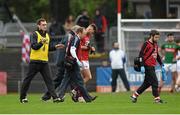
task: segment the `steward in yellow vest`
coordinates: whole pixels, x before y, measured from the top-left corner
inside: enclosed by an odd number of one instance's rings
[[[38,72],[41,74],[46,85],[48,90],[53,98],[53,102],[59,102],[63,101],[59,98],[58,97],[55,91],[53,83],[50,72],[48,61],[48,55],[50,50],[56,50],[56,48],[63,48],[62,44],[58,44],[54,46],[50,45],[51,44],[50,40],[51,41],[49,36],[47,32],[46,33],[47,27],[47,23],[45,19],[41,18],[37,21],[37,27],[38,27],[37,31],[33,32],[32,36],[31,37],[31,46],[30,61],[27,75],[24,79],[21,87],[20,96],[20,102],[23,103],[27,103],[28,101],[26,97],[27,96],[27,92],[29,88],[31,81]]]
[[[52,46],[50,46],[50,39],[48,33],[46,32],[43,33],[42,31],[35,31],[32,36],[31,39],[31,50],[30,57],[30,61],[38,61],[47,62],[48,60],[48,56],[49,50],[56,50],[56,48]]]

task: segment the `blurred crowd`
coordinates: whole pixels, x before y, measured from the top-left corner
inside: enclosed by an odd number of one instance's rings
[[[51,20],[51,24],[49,28],[49,34],[54,38],[59,38],[61,36],[67,35],[67,34],[71,29],[74,25],[79,25],[79,26],[87,28],[90,24],[94,23],[97,27],[97,31],[94,36],[94,40],[96,48],[98,53],[103,53],[105,48],[104,47],[105,33],[107,29],[107,20],[105,16],[101,13],[100,9],[96,9],[95,13],[93,17],[91,17],[88,15],[88,11],[85,9],[83,9],[81,13],[76,18],[72,15],[71,14],[69,15],[68,16],[63,24],[53,19]]]

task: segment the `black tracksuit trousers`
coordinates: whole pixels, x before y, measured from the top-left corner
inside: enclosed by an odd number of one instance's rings
[[[115,92],[117,85],[117,80],[119,74],[125,87],[128,92],[130,89],[129,82],[128,82],[124,68],[122,69],[112,69],[112,80],[111,84],[112,88],[112,92]]]
[[[51,76],[49,67],[48,63],[40,62],[30,62],[29,67],[29,69],[27,75],[23,81],[20,94],[20,99],[22,99],[26,98],[27,92],[29,88],[31,82],[35,75],[39,72],[40,72],[46,85],[48,90],[52,96],[54,98],[52,99],[57,98],[57,96],[55,92],[54,86]]]
[[[138,88],[137,93],[140,94],[144,92],[145,90],[151,86],[152,88],[152,93],[154,97],[158,97],[159,96],[158,89],[158,80],[156,76],[155,69],[155,67],[151,66],[145,66],[145,78],[143,84]]]
[[[84,82],[80,72],[80,69],[77,63],[75,64],[74,65],[72,70],[68,70],[66,67],[65,71],[65,75],[60,86],[61,87],[56,88],[56,90],[59,94],[59,97],[62,98],[64,97],[66,89],[67,89],[68,85],[71,85],[69,84],[74,83],[74,85],[78,87],[82,94],[82,95],[86,102],[91,102],[92,100],[92,98],[87,91],[87,90],[84,86]]]

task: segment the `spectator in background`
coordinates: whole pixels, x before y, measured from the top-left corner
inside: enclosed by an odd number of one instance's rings
[[[74,19],[72,15],[69,15],[67,19],[65,21],[64,28],[67,34],[69,32],[74,25]]]
[[[97,31],[95,35],[95,40],[97,47],[97,51],[101,53],[104,52],[104,38],[105,40],[104,35],[105,34],[107,27],[107,21],[105,16],[101,14],[100,10],[98,9],[97,8],[94,20],[94,24],[95,23],[97,27]]]
[[[109,56],[111,64],[112,72],[112,84],[111,82],[112,88],[112,92],[115,92],[116,90],[117,84],[117,80],[119,74],[121,78],[125,87],[129,92],[130,88],[126,75],[124,68],[124,64],[126,61],[125,52],[120,49],[119,50],[119,46],[118,42],[113,42],[113,49],[110,51]]]
[[[77,18],[76,17],[75,24],[80,26],[83,27],[87,28],[88,27],[90,23],[90,19],[88,15],[88,13],[86,9],[83,9],[82,11],[82,15],[81,13]]]
[[[49,28],[49,33],[52,38],[55,38],[53,37],[58,38],[61,37],[59,36],[65,35],[65,31],[62,25],[54,19],[53,18],[51,24]]]
[[[52,18],[50,27],[49,28],[49,35],[50,35],[52,39],[52,43],[55,44],[59,43],[61,41],[62,37],[63,36],[67,33],[65,32],[64,28],[61,23],[57,22],[57,20],[56,20],[53,18]],[[53,59],[54,61],[57,57],[57,52],[58,54],[57,50],[53,55]]]

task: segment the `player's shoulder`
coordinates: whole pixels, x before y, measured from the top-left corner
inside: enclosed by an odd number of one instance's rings
[[[142,48],[145,47],[150,46],[150,44],[151,44],[149,40],[147,40],[142,43]]]
[[[151,44],[149,40],[145,40],[147,41],[144,41],[143,45]]]
[[[36,38],[36,40],[38,36],[37,31],[33,31],[30,35],[31,38]]]
[[[116,50],[112,49],[109,51],[109,54],[113,54],[115,51]]]
[[[80,42],[80,38],[76,35],[75,35],[73,40],[76,42]]]

